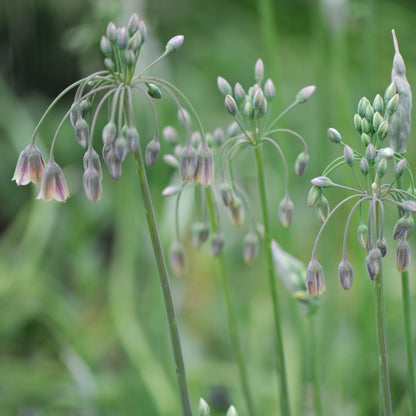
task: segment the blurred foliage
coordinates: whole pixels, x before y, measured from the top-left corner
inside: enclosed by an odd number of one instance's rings
[[[388,85],[393,51],[390,29],[395,27],[411,85],[416,83],[416,51],[413,46],[416,3],[412,0],[321,0],[275,0],[267,20],[261,12],[271,5],[266,1],[170,0],[2,0],[0,7],[0,178],[0,375],[0,416],[99,415],[178,415],[179,411],[167,326],[132,160],[117,184],[105,173],[103,202],[95,206],[87,202],[81,187],[82,154],[66,125],[55,154],[67,177],[72,197],[66,204],[36,202],[34,186],[17,188],[10,182],[17,156],[29,140],[35,124],[50,101],[72,81],[103,66],[97,43],[109,20],[120,22],[136,11],[148,24],[150,39],[146,46],[145,62],[158,55],[167,39],[176,34],[185,34],[185,46],[156,69],[182,89],[193,102],[208,131],[231,122],[223,107],[223,99],[216,89],[217,74],[247,86],[252,80],[255,60],[260,56],[277,87],[276,112],[291,102],[297,91],[307,84],[317,84],[317,91],[311,102],[287,115],[283,123],[304,135],[310,147],[311,163],[305,177],[290,180],[298,218],[290,231],[280,228],[276,209],[283,194],[281,168],[271,157],[268,163],[269,204],[276,214],[273,235],[286,250],[307,262],[320,221],[304,206],[310,178],[318,175],[336,150],[326,138],[326,129],[333,125],[349,140],[359,136],[353,131],[352,114],[362,94],[371,98]],[[349,416],[377,414],[378,377],[372,284],[364,273],[364,254],[350,235],[350,253],[357,274],[352,289],[346,294],[338,284],[336,270],[341,256],[342,211],[325,233],[318,253],[327,275],[328,293],[323,296],[317,318],[323,400],[326,415]],[[202,396],[221,414],[231,401],[244,416],[245,412],[227,330],[224,302],[214,262],[207,246],[198,252],[187,242],[191,265],[187,277],[173,280],[193,404]],[[272,350],[272,317],[262,255],[250,269],[243,264],[240,244],[244,232],[226,225],[227,263],[259,414],[277,414],[277,387]],[[392,392],[396,416],[408,415],[399,276],[390,251],[386,265],[386,304]],[[291,397],[296,415],[311,415],[311,396],[304,384],[303,362],[308,346],[302,343],[306,325],[300,311],[280,284]],[[171,202],[159,196],[172,171],[160,159],[148,173],[166,249],[173,235]],[[39,145],[45,155],[56,125],[71,103],[71,96],[62,100],[40,130]],[[162,124],[175,124],[173,105],[160,104]],[[251,199],[258,213],[254,173],[248,170],[242,180],[252,184]],[[282,145],[293,162],[299,149],[282,136]],[[192,213],[191,198],[183,206],[184,228]],[[410,162],[416,157],[416,147],[411,138],[406,156]],[[142,127],[144,139],[152,132],[143,113]],[[253,163],[242,153],[241,164]],[[415,303],[415,285],[412,281],[412,298]]]

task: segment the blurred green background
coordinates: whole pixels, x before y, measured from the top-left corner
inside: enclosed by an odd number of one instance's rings
[[[342,132],[346,142],[355,145],[359,137],[353,129],[352,117],[359,99],[365,94],[371,101],[377,92],[383,93],[390,81],[393,47],[390,30],[395,28],[411,86],[416,81],[416,2],[412,0],[274,0],[175,0],[1,0],[0,9],[0,193],[0,416],[105,415],[178,415],[180,411],[163,306],[132,158],[126,162],[122,177],[116,182],[105,171],[103,200],[96,206],[88,202],[82,191],[82,149],[76,144],[71,127],[66,125],[56,148],[56,159],[67,177],[72,197],[64,204],[35,201],[37,190],[33,185],[17,188],[11,179],[19,152],[25,147],[41,114],[60,91],[79,78],[103,67],[98,42],[110,20],[123,25],[135,11],[148,25],[149,39],[144,48],[143,65],[160,54],[170,36],[184,34],[185,46],[154,69],[182,89],[196,107],[208,131],[231,122],[223,107],[223,98],[216,88],[216,77],[222,74],[231,84],[240,81],[245,88],[253,83],[254,63],[262,56],[267,75],[277,86],[276,114],[288,105],[303,86],[316,84],[315,97],[286,116],[281,126],[295,129],[305,137],[310,147],[310,166],[304,178],[291,177],[291,193],[297,212],[294,226],[288,231],[281,228],[276,211],[284,192],[281,166],[268,159],[267,176],[274,235],[286,250],[307,263],[320,222],[305,203],[310,179],[318,175],[339,149],[330,145],[325,132],[330,125]],[[349,256],[356,274],[353,288],[346,294],[338,284],[337,267],[341,257],[344,212],[340,212],[325,233],[317,253],[326,273],[328,292],[322,296],[317,321],[320,374],[325,415],[376,415],[378,406],[378,373],[372,285],[365,273],[364,256],[352,231],[349,236]],[[195,407],[201,395],[222,415],[232,402],[243,416],[246,412],[227,330],[225,307],[215,261],[206,246],[197,251],[185,240],[191,265],[185,278],[172,278],[192,399]],[[271,304],[265,272],[263,252],[251,268],[243,263],[240,245],[245,229],[233,229],[224,217],[227,268],[259,414],[278,415],[276,374],[274,368]],[[392,239],[385,266],[385,289],[392,392],[396,416],[409,415],[400,283],[395,267]],[[298,307],[279,282],[282,304],[283,332],[288,364],[291,399],[295,415],[313,415],[309,389],[305,385],[305,321]],[[148,172],[165,250],[173,239],[172,203],[161,198],[161,190],[169,183],[172,172],[160,159]],[[71,104],[71,94],[59,103],[40,129],[38,144],[45,156],[57,124]],[[247,188],[260,222],[254,173],[247,168],[253,159],[242,154],[239,179]],[[164,102],[159,106],[161,124],[176,124],[174,106]],[[297,143],[282,137],[282,146],[292,164],[300,148]],[[184,230],[194,212],[191,197],[182,204]],[[151,138],[152,128],[143,109],[141,138]],[[407,160],[416,160],[414,133],[408,144]],[[326,193],[332,203],[340,198],[335,191]],[[412,275],[411,294],[415,303],[415,283]]]

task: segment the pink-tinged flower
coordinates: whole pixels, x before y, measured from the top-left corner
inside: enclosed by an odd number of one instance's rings
[[[41,188],[39,193],[36,199],[42,199],[46,202],[54,199],[58,201],[63,202],[69,197],[69,193],[65,178],[61,169],[57,163],[52,159],[47,163],[47,164],[44,170],[41,184]]]
[[[93,167],[88,167],[85,171],[83,177],[83,182],[84,190],[88,198],[92,202],[99,202],[101,198],[102,194],[102,189],[101,178],[99,172]]]
[[[206,145],[201,145],[198,151],[197,156],[197,163],[195,172],[194,177],[194,181],[197,183],[201,183],[207,186],[214,182],[214,161],[212,152],[210,148]]]
[[[42,180],[43,172],[45,165],[42,155],[39,149],[33,144],[29,144],[20,154],[18,160],[12,180],[15,180],[17,185],[25,185],[31,182],[40,185]]]
[[[309,295],[314,295],[318,297],[322,294],[322,292],[326,291],[326,287],[325,280],[323,272],[322,267],[316,259],[312,259],[309,264],[306,273],[306,285]]]

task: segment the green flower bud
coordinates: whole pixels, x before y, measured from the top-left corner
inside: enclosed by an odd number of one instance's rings
[[[217,85],[219,90],[224,96],[231,95],[232,95],[232,89],[229,83],[223,77],[219,76],[217,78]]]
[[[355,157],[354,153],[351,147],[347,145],[345,145],[344,148],[344,159],[347,164],[352,167],[354,163]]]
[[[394,174],[396,178],[400,178],[403,174],[405,171],[407,166],[407,162],[406,159],[402,159],[394,165]]]
[[[362,132],[362,117],[358,114],[356,113],[354,116],[353,120],[355,129],[360,133]]]
[[[184,41],[184,36],[182,35],[178,35],[176,36],[175,36],[168,41],[166,45],[165,50],[167,53],[171,53],[171,52],[175,51],[181,47]]]
[[[374,114],[374,110],[370,103],[366,109],[365,114],[365,118],[370,122],[372,122]]]
[[[396,112],[399,105],[400,99],[400,95],[398,94],[396,94],[388,101],[386,109],[389,114],[391,115],[395,113]]]
[[[239,103],[243,101],[246,95],[246,94],[243,87],[242,86],[238,81],[235,85],[234,90],[234,94],[235,100]],[[230,95],[232,94],[230,93],[229,93]]]
[[[112,55],[112,46],[110,41],[106,36],[102,36],[100,42],[100,48],[102,53],[106,56],[108,56],[108,57]]]
[[[369,100],[365,97],[362,97],[359,102],[357,109],[357,113],[362,117],[365,117],[367,108],[370,104]]]
[[[361,136],[361,140],[362,144],[366,147],[370,144],[371,140],[370,136],[368,134],[364,133],[362,133]]]
[[[105,58],[104,61],[104,65],[109,72],[114,73],[115,71],[115,66],[114,62],[110,59],[109,58]]]
[[[244,237],[243,244],[243,250],[244,260],[247,264],[251,265],[256,258],[257,258],[259,250],[259,240],[257,235],[255,232],[251,231]]]
[[[345,258],[344,257],[339,264],[338,269],[338,275],[340,283],[344,290],[348,290],[351,288],[353,281],[353,270],[352,266],[349,261]]]
[[[322,193],[322,191],[320,187],[314,185],[314,186],[311,187],[308,193],[307,200],[307,205],[310,207],[314,205],[320,197]]]
[[[390,147],[387,147],[380,149],[379,153],[380,157],[381,157],[387,160],[392,159],[394,155],[394,151]]]
[[[342,141],[342,137],[338,130],[335,130],[337,129],[331,127],[331,128],[328,129],[327,134],[329,138],[332,143],[339,143]]]
[[[375,159],[376,155],[376,151],[374,146],[371,142],[366,149],[366,154],[365,156],[368,162],[373,162]]]
[[[380,113],[377,111],[376,111],[373,117],[372,122],[373,127],[374,131],[377,131],[380,125],[384,120]]]
[[[137,53],[143,43],[142,40],[141,36],[139,32],[136,32],[130,39],[128,45],[128,49],[133,51],[135,55]]]
[[[128,67],[133,68],[136,64],[136,56],[133,50],[129,49],[128,48],[125,52],[124,57],[125,62]]]
[[[398,244],[396,248],[396,265],[399,272],[402,272],[407,271],[410,265],[411,261],[411,248],[407,240],[405,239],[401,239]]]
[[[389,124],[387,120],[384,120],[380,125],[377,131],[377,135],[382,139],[384,139],[387,135],[388,134]]]
[[[369,169],[370,169],[367,159],[363,157],[360,162],[360,169],[363,174],[366,175],[369,173]]]
[[[384,109],[384,103],[383,99],[380,94],[377,94],[374,99],[373,104],[374,111],[377,112],[382,113]]]
[[[367,273],[371,280],[374,281],[378,275],[380,271],[382,262],[382,258],[381,253],[379,248],[372,248],[367,256],[365,260],[365,264]]]
[[[306,284],[307,290],[309,295],[314,295],[318,297],[322,294],[322,292],[326,291],[326,287],[324,275],[322,267],[316,259],[312,259],[309,264],[307,268],[306,277]]]
[[[329,178],[324,176],[320,176],[313,179],[311,181],[312,184],[320,188],[325,188],[333,186],[334,184]]]
[[[366,118],[362,118],[361,123],[361,131],[365,133],[370,133],[371,131],[371,127],[372,127],[368,120]]]
[[[368,243],[368,228],[364,223],[360,223],[357,230],[357,237],[360,245],[364,251],[367,251]]]
[[[235,116],[238,110],[237,105],[234,99],[231,95],[226,95],[225,100],[225,107],[229,114],[230,114],[233,116]]]
[[[256,62],[255,67],[255,80],[259,83],[261,83],[264,77],[264,65],[262,60],[260,59],[259,58]]]
[[[130,37],[134,35],[135,33],[139,28],[139,18],[137,14],[135,13],[133,14],[132,14],[129,20],[127,27],[128,32]]]
[[[387,163],[386,159],[382,158],[381,158],[377,164],[376,166],[376,170],[379,177],[383,177],[385,174],[387,170]]]
[[[312,85],[310,86],[308,86],[299,91],[297,95],[296,96],[296,101],[299,103],[304,103],[311,98],[315,91],[316,87],[317,86]]]
[[[315,205],[315,210],[316,214],[321,221],[323,222],[327,219],[329,212],[329,204],[327,199],[322,193]]]
[[[281,224],[282,222],[283,227],[287,228],[291,226],[293,222],[294,216],[294,205],[290,198],[286,195],[280,203],[279,206],[279,217]]]
[[[303,152],[298,155],[296,160],[295,163],[295,172],[298,176],[302,176],[306,170],[308,166],[309,159],[309,155],[305,152]]]
[[[145,85],[147,86],[147,92],[150,97],[157,99],[161,99],[162,97],[161,91],[157,85],[150,83]]]
[[[276,94],[276,90],[273,82],[270,78],[268,79],[267,79],[264,85],[264,96],[265,96],[267,100],[271,101],[275,96]]]
[[[106,33],[108,40],[110,40],[110,42],[115,42],[117,38],[117,29],[114,23],[113,22],[109,22],[107,26]]]
[[[254,108],[251,102],[252,101],[247,100],[244,104],[243,112],[246,117],[251,118],[254,116]]]
[[[388,103],[396,94],[397,93],[396,86],[394,82],[392,82],[387,88],[384,95],[384,102]]]
[[[199,401],[198,408],[199,416],[209,416],[210,414],[210,409],[206,401],[202,398],[201,397]]]

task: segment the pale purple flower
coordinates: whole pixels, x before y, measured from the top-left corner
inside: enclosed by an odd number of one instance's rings
[[[62,170],[56,162],[52,158],[47,164],[44,170],[41,184],[41,188],[39,193],[36,199],[42,199],[46,202],[54,199],[61,202],[65,202],[68,197],[69,197],[69,193],[65,178],[63,174]]]
[[[29,144],[21,153],[18,160],[12,180],[16,181],[17,185],[25,185],[31,182],[40,185],[42,180],[43,172],[45,165],[42,155],[39,149],[33,144]]]

